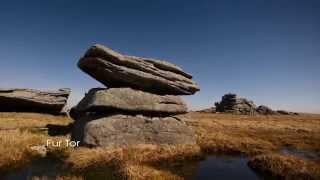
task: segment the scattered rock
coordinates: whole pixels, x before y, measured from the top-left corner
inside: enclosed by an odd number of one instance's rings
[[[37,154],[41,157],[45,157],[47,154],[47,147],[44,145],[34,145],[36,146],[31,146],[30,148],[32,151],[33,152]]]
[[[255,112],[256,106],[253,102],[244,98],[240,98],[235,94],[228,93],[230,94],[226,94],[223,96],[221,101],[215,103],[217,113],[218,112],[224,112],[240,114],[250,114]]]
[[[157,94],[186,95],[190,95],[200,90],[195,82],[191,80],[192,76],[184,72],[182,69],[175,65],[165,61],[139,57],[123,55],[99,44],[92,46],[80,60],[78,64],[79,68],[100,82],[108,87],[129,87]]]
[[[267,115],[272,115],[276,114],[276,112],[270,108],[266,106],[262,105],[260,105],[257,109],[256,107],[256,111],[260,114]]]
[[[71,118],[79,115],[83,112],[100,112],[105,113],[117,111],[122,111],[122,112],[139,114],[152,115],[157,115],[161,116],[166,115],[171,115],[185,113],[187,112],[187,106],[180,97],[171,95],[158,95],[129,88],[112,88],[108,89],[100,88],[95,88],[90,90],[87,94],[73,110],[72,109]]]
[[[35,112],[55,114],[60,114],[62,110],[66,104],[68,98],[71,91],[70,89],[60,89],[57,91],[42,91],[31,89],[0,89],[0,111],[5,112]]]
[[[119,145],[142,144],[195,144],[196,140],[193,131],[182,121],[173,117],[157,118],[153,118],[140,115],[137,116],[133,115],[122,115],[112,115],[103,117],[95,116],[83,116],[76,121],[74,125],[74,131],[72,134],[72,139],[76,141],[80,141],[82,145],[92,147],[96,146]]]

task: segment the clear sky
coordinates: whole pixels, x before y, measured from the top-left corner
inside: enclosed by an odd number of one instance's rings
[[[63,87],[72,88],[72,95],[69,104],[76,104],[90,88],[104,86],[77,68],[76,63],[90,45],[97,43],[104,44],[125,54],[148,57],[166,59],[180,66],[188,72],[192,74],[202,90],[193,96],[185,97],[192,108],[199,108],[212,106],[214,102],[220,100],[222,95],[228,92],[233,92],[255,101],[257,105],[264,104],[276,109],[282,109],[294,111],[320,112],[320,0],[209,0],[205,1],[197,0],[107,0],[95,1],[67,0],[31,1],[2,0],[0,4],[0,87],[22,87],[46,89],[55,89]]]

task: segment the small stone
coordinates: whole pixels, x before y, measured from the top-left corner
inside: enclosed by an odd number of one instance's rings
[[[47,149],[45,145],[34,145],[36,146],[31,146],[30,149],[34,152],[42,157],[45,157],[47,154]]]

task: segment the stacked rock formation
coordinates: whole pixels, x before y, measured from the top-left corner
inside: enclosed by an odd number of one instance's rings
[[[253,101],[245,99],[246,98],[238,98],[236,94],[228,93],[223,96],[221,101],[215,103],[217,113],[218,112],[223,112],[239,114],[250,114],[255,112],[256,106],[253,102]]]
[[[262,115],[299,115],[299,113],[285,111],[283,110],[279,110],[277,111],[273,110],[267,106],[263,105],[261,105],[257,107],[256,106],[253,101],[243,98],[238,97],[236,94],[228,93],[223,96],[221,101],[215,103],[216,112],[221,112],[237,114],[245,114],[252,115],[256,113]]]
[[[66,88],[64,89],[60,89],[57,91],[42,91],[31,89],[0,89],[0,111],[5,112],[35,112],[55,114],[60,114],[65,106],[71,90]]]
[[[80,60],[78,64],[79,68],[109,88],[95,88],[90,90],[77,106],[71,109],[70,116],[75,119],[74,128],[72,134],[72,139],[79,141],[81,145],[92,146],[122,145],[133,144],[191,144],[195,143],[195,137],[193,131],[179,118],[173,115],[187,113],[187,107],[183,100],[178,95],[190,95],[199,90],[191,75],[187,74],[179,67],[166,61],[123,55],[108,48],[101,45],[93,45]]]

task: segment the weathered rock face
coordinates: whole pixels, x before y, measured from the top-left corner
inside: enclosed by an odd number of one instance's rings
[[[200,90],[195,82],[191,80],[192,76],[186,73],[179,67],[168,62],[154,59],[123,55],[108,48],[101,45],[93,45],[86,53],[82,59],[78,63],[79,68],[94,78],[108,87],[129,87],[157,94],[180,95],[190,95]]]
[[[219,102],[215,103],[216,108],[217,112],[225,112],[243,114],[247,114],[254,113],[256,108],[256,105],[251,101],[244,98],[240,98],[235,94],[228,93],[230,94],[225,94],[222,98],[221,102]]]
[[[107,89],[99,88],[95,88],[90,90],[87,94],[73,110],[71,116],[79,114],[82,112],[100,112],[104,113],[118,111],[122,112],[139,114],[152,115],[171,115],[185,113],[187,112],[187,106],[180,97],[169,95],[157,95],[142,91],[129,88],[113,88]]]
[[[37,112],[55,114],[60,114],[61,111],[66,104],[68,97],[70,93],[70,89],[60,89],[57,91],[42,91],[30,89],[0,89],[0,111],[7,112],[5,111],[14,112]]]
[[[135,116],[129,115],[111,115],[106,117],[84,116],[77,120],[74,125],[74,131],[72,134],[72,140],[80,141],[83,146],[98,146],[119,145],[142,144],[195,144],[196,140],[193,131],[177,118],[172,117],[160,118],[159,117],[153,118],[140,115]]]
[[[257,109],[256,107],[256,112],[260,114],[267,115],[272,115],[277,113],[270,108],[266,106],[262,105],[260,105]]]
[[[178,95],[185,95],[194,94],[199,89],[195,82],[191,80],[192,76],[186,73],[179,67],[168,62],[152,59],[123,55],[108,48],[101,45],[93,45],[85,54],[83,58],[79,61],[78,66],[85,72],[108,87],[108,89],[102,88],[95,88],[90,90],[77,106],[71,109],[69,114],[75,121],[73,128],[72,135],[73,140],[80,141],[82,145],[89,146],[125,145],[134,144],[196,144],[195,133],[180,119],[172,115],[187,113],[187,107],[183,100]]]

